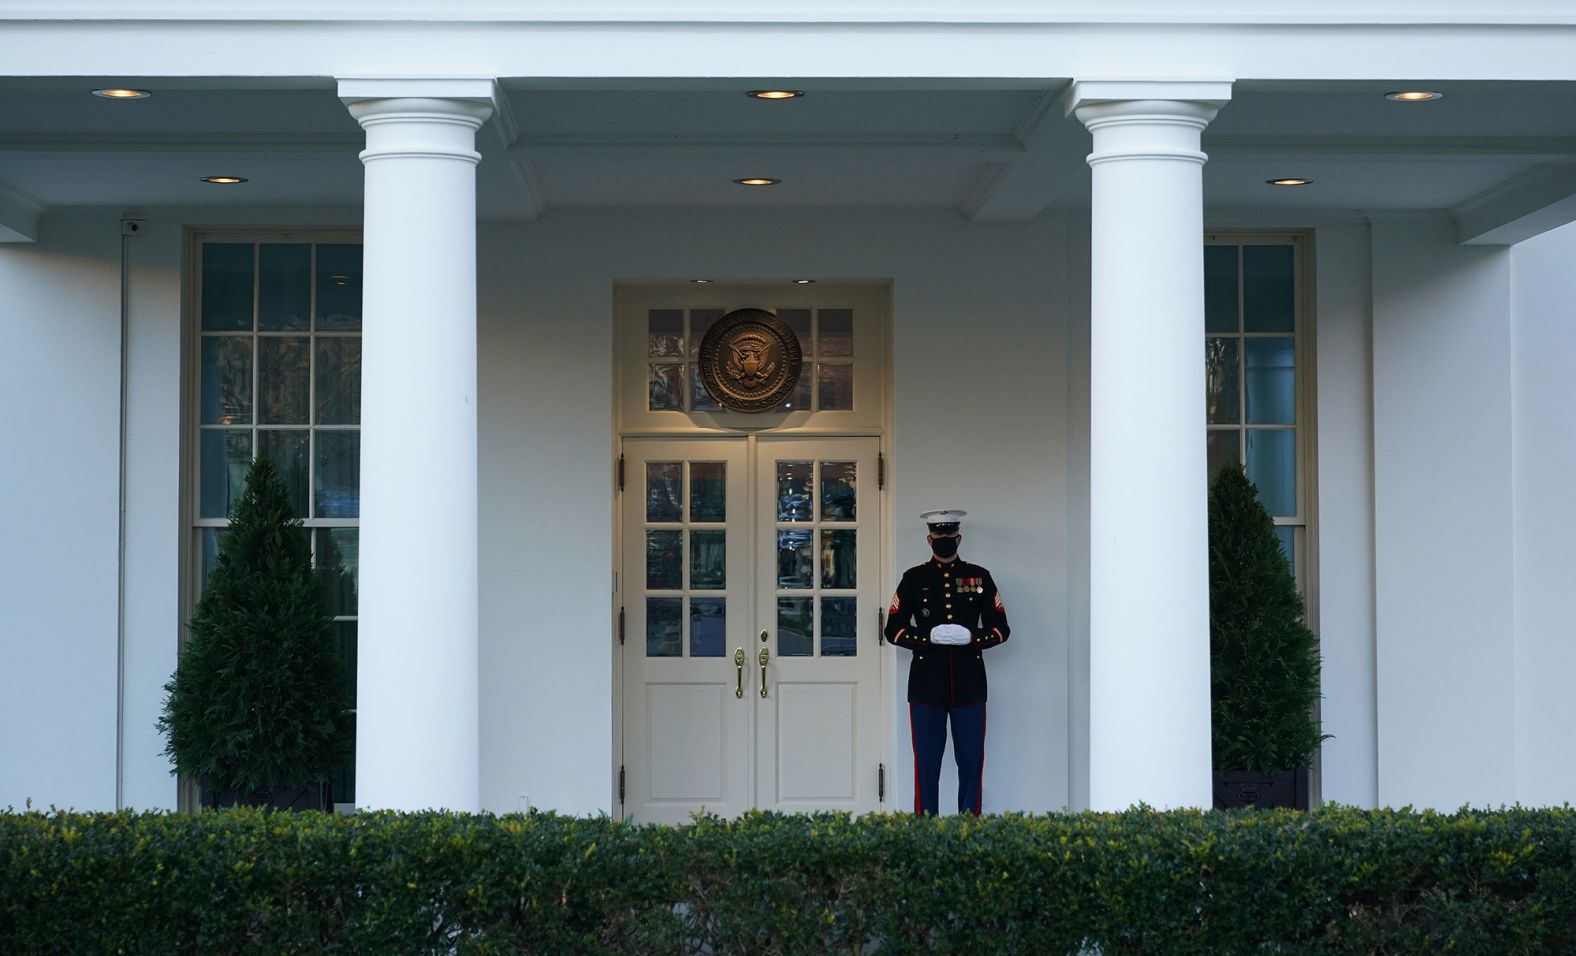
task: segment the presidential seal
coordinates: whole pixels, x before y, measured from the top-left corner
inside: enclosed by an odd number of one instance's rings
[[[802,371],[802,350],[796,335],[772,313],[758,309],[739,309],[726,314],[713,325],[702,341],[699,353],[699,371],[706,390],[724,408],[744,412],[766,411],[777,407],[793,392]]]

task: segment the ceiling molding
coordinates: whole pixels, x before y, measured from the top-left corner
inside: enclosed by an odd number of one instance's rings
[[[520,131],[508,94],[496,80],[494,80],[493,98],[494,112],[491,126],[499,140],[501,146],[506,149],[513,145],[519,137]]]
[[[1449,211],[1456,224],[1458,241],[1464,244],[1495,245],[1511,245],[1576,220],[1576,164],[1547,164],[1534,167],[1452,207]]]
[[[0,243],[36,242],[39,236],[39,221],[48,207],[41,201],[7,183],[0,181]]]
[[[526,220],[533,221],[539,218],[546,210],[546,204],[539,179],[532,164],[528,160],[521,158],[511,158],[509,164],[520,187],[520,195],[522,202],[521,216]]]
[[[364,134],[300,133],[273,135],[245,134],[77,133],[0,133],[0,152],[59,153],[96,153],[100,154],[133,153],[171,154],[222,153],[281,154],[292,153],[343,153],[354,158],[365,145]]]
[[[1011,175],[1015,167],[1012,163],[1001,162],[987,164],[972,184],[959,207],[960,213],[969,220],[978,220],[994,196],[998,194],[1002,183]]]
[[[1457,137],[1243,136],[1211,136],[1207,132],[1203,138],[1203,149],[1212,156],[1284,157],[1337,156],[1406,160],[1422,157],[1544,157],[1576,160],[1576,137]]]
[[[975,181],[960,205],[960,212],[971,221],[1003,221],[1020,222],[1032,220],[1048,206],[1069,174],[1056,166],[1065,166],[1065,157],[1056,157],[1057,145],[1067,145],[1054,134],[1072,130],[1082,143],[1085,133],[1065,118],[1062,105],[1068,86],[1060,84],[1043,93],[1014,129],[1013,136],[1024,147],[1025,157],[1013,157],[1014,161],[989,164]],[[1080,160],[1083,150],[1076,150]]]
[[[1025,145],[1012,135],[980,135],[966,136],[949,134],[800,136],[783,135],[725,136],[676,135],[672,136],[537,136],[527,133],[507,151],[511,157],[548,154],[600,153],[663,151],[684,152],[721,151],[749,152],[817,151],[879,152],[884,151],[930,151],[942,153],[1023,154]]]

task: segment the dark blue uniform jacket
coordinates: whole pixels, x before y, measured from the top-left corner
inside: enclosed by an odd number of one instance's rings
[[[934,559],[904,572],[888,612],[884,633],[890,643],[914,651],[908,686],[908,702],[928,705],[965,706],[986,702],[987,683],[982,651],[1006,641],[1010,633],[1004,605],[990,573],[984,568],[959,559],[946,564]],[[970,644],[950,646],[929,643],[931,628],[949,622],[967,627],[972,637]]]

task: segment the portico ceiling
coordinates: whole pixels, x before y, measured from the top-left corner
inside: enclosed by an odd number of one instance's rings
[[[1088,204],[1087,133],[1061,106],[1067,80],[893,80],[780,78],[504,80],[506,114],[481,132],[478,202],[483,219],[532,219],[556,210],[593,207],[872,208],[947,208],[979,221],[1025,221],[1049,210],[1080,210]],[[1396,210],[1452,210],[1489,227],[1533,201],[1556,200],[1576,172],[1576,85],[1570,82],[1238,81],[1230,101],[1206,133],[1205,199],[1212,216],[1353,217]],[[0,223],[16,226],[28,209],[91,206],[145,211],[159,207],[310,206],[356,208],[361,201],[360,130],[341,104],[332,79],[146,78],[0,78]],[[1436,103],[1400,104],[1383,98],[1389,90],[1421,87],[1446,93]],[[152,90],[147,100],[118,102],[89,95],[109,84]],[[803,99],[761,103],[742,94],[766,86],[805,90]],[[198,181],[216,173],[246,176],[246,184],[221,188]],[[779,178],[781,185],[747,189],[732,182],[747,175]],[[1312,186],[1279,189],[1264,182],[1284,175],[1313,179]]]

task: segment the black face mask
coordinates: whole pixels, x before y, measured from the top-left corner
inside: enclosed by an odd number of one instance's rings
[[[936,556],[943,559],[948,559],[956,555],[959,545],[959,537],[936,537],[930,543],[933,551]]]

